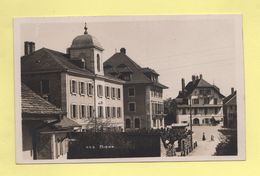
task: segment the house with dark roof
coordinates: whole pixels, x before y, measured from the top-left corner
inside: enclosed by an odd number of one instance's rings
[[[235,88],[231,88],[231,94],[224,99],[223,101],[223,105],[224,121],[223,127],[225,128],[229,128],[236,129],[237,127],[237,92],[233,89]]]
[[[192,117],[192,125],[209,125],[218,121],[223,120],[223,102],[224,96],[220,93],[220,89],[216,86],[211,84],[204,80],[202,75],[198,76],[193,75],[191,80],[186,86],[184,78],[182,81],[182,89],[179,93],[175,100],[176,104],[176,119],[177,123],[190,123],[190,117]]]
[[[123,86],[124,106],[125,126],[126,130],[146,129],[157,128],[164,128],[163,88],[164,89],[168,88],[166,86],[160,83],[158,79],[159,75],[156,71],[150,68],[143,68],[135,62],[126,54],[126,49],[121,47],[120,52],[116,53],[104,62],[104,68],[105,74],[110,75],[118,79],[125,81]]]
[[[95,37],[89,34],[85,25],[85,30],[83,35],[76,36],[72,41],[71,46],[67,49],[67,53],[58,52],[51,49],[43,48],[35,51],[35,44],[32,42],[25,42],[25,54],[21,59],[21,77],[23,82],[27,85],[35,92],[65,112],[67,117],[81,125],[81,130],[83,131],[89,129],[109,129],[122,131],[124,129],[123,96],[123,85],[124,81],[109,75],[104,74],[102,53],[104,49]]]
[[[23,160],[50,159],[66,159],[68,150],[68,132],[75,130],[73,129],[80,126],[80,125],[66,117],[66,113],[49,102],[41,97],[30,89],[29,87],[22,83],[21,88],[22,102],[21,100],[22,114],[22,156]]]

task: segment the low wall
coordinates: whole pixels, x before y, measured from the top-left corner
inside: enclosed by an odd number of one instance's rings
[[[160,157],[160,135],[156,134],[129,133],[123,132],[119,133],[85,132],[74,132],[70,134],[71,141],[69,145],[68,159],[76,159],[99,158],[112,158],[133,157]]]

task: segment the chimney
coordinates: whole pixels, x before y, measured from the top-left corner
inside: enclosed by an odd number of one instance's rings
[[[35,51],[35,44],[36,43],[27,41],[25,42],[24,43],[24,54],[25,56],[30,54]]]
[[[196,77],[196,80],[200,79],[199,78],[198,74]]]
[[[232,86],[231,90],[231,94],[235,93],[234,92],[234,88]]]
[[[24,53],[25,57],[27,55],[29,55],[30,51],[30,42],[26,41],[25,43],[24,41]]]
[[[192,81],[194,82],[196,78],[196,76],[194,75],[192,75]]]
[[[200,75],[200,79],[204,78],[203,77],[201,73]]]
[[[35,43],[34,42],[30,42],[30,53],[34,52],[35,50]]]
[[[126,54],[126,49],[125,48],[121,48],[120,51],[120,53]]]
[[[181,79],[182,87],[182,91],[184,91],[185,85],[185,79],[183,78]]]

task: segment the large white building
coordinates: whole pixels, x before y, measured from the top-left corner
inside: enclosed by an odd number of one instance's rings
[[[214,121],[219,121],[223,120],[223,102],[224,96],[220,92],[218,87],[209,83],[203,79],[202,75],[198,76],[193,75],[191,80],[185,87],[185,81],[186,80],[182,79],[182,89],[179,93],[175,100],[176,102],[176,119],[177,123],[190,123],[190,116],[192,116],[192,125],[210,125]]]
[[[63,53],[45,48],[34,51],[35,45],[33,42],[25,42],[25,56],[22,57],[21,61],[22,81],[28,85],[31,89],[67,113],[67,117],[75,121],[81,125],[81,130],[89,129],[91,128],[100,129],[117,130],[122,131],[124,127],[123,85],[124,81],[115,78],[104,74],[102,53],[104,49],[94,36],[89,35],[85,26],[85,31],[83,35],[80,35],[73,39],[71,46],[67,49],[67,53]]]

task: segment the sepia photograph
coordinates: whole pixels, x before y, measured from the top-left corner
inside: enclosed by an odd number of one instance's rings
[[[139,162],[162,161],[207,161],[230,160],[245,160],[245,123],[244,100],[244,76],[242,15],[176,15],[174,16],[152,16],[70,17],[18,18],[14,19],[14,53],[15,83],[16,123],[16,162],[20,164],[27,163],[77,163],[100,162]]]

